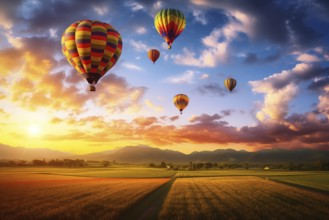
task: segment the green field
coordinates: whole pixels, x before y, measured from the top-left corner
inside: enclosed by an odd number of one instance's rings
[[[41,167],[18,167],[0,168],[0,219],[159,219],[216,219],[220,218],[237,219],[281,219],[283,215],[287,219],[300,219],[304,217],[311,219],[326,219],[329,214],[329,172],[311,171],[245,170],[209,170],[187,171],[175,171],[158,168],[122,166],[121,167],[95,168],[63,168]]]
[[[122,167],[100,168],[58,168],[40,167],[6,168],[0,168],[0,173],[3,175],[9,175],[32,174],[56,175],[69,176],[83,177],[106,178],[156,178],[173,177],[176,173],[175,171],[163,169],[156,168],[140,167],[132,167],[128,166],[126,167]]]

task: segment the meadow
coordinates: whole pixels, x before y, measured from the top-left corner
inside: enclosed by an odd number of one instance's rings
[[[121,167],[75,168],[27,167],[16,167],[0,168],[0,219],[302,219],[326,219],[329,214],[329,172],[317,171],[239,170],[215,170],[175,171],[157,168],[122,166]]]

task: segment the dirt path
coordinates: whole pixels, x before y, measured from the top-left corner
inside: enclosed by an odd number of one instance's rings
[[[119,218],[121,220],[132,220],[130,219],[139,220],[145,220],[145,219],[149,220],[158,219],[158,217],[162,207],[162,205],[172,185],[176,179],[176,177],[173,177],[172,179],[155,190],[146,196],[142,199],[136,204],[132,207],[131,207],[127,210],[125,210]]]

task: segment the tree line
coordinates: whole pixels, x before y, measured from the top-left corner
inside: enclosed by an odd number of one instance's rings
[[[329,170],[329,161],[316,161],[312,163],[250,163],[241,163],[207,162],[194,162],[192,161],[186,164],[181,163],[177,164],[169,162],[162,161],[159,163],[151,163],[147,166],[155,168],[163,168],[175,170],[191,170],[214,169],[265,169],[263,168],[272,169],[295,170]],[[115,161],[109,161],[105,160],[101,161],[92,161],[80,159],[54,159],[47,161],[45,160],[35,159],[31,161],[19,160],[0,160],[0,166],[4,167],[9,166],[43,166],[66,167],[106,167],[118,165],[119,163]],[[125,163],[121,165],[126,165],[129,163]]]
[[[220,162],[222,163],[212,162],[192,162],[192,161],[187,164],[180,164],[166,163],[165,161],[161,161],[160,164],[150,163],[148,167],[161,168],[165,168],[175,170],[191,170],[214,169],[268,169],[272,169],[295,170],[329,170],[329,162],[321,161],[316,161],[312,163],[291,163],[293,162],[285,163],[226,163]]]

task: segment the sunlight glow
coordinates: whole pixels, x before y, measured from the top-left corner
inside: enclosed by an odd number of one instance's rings
[[[29,125],[28,128],[28,132],[30,136],[39,136],[41,133],[41,128],[37,125]]]

